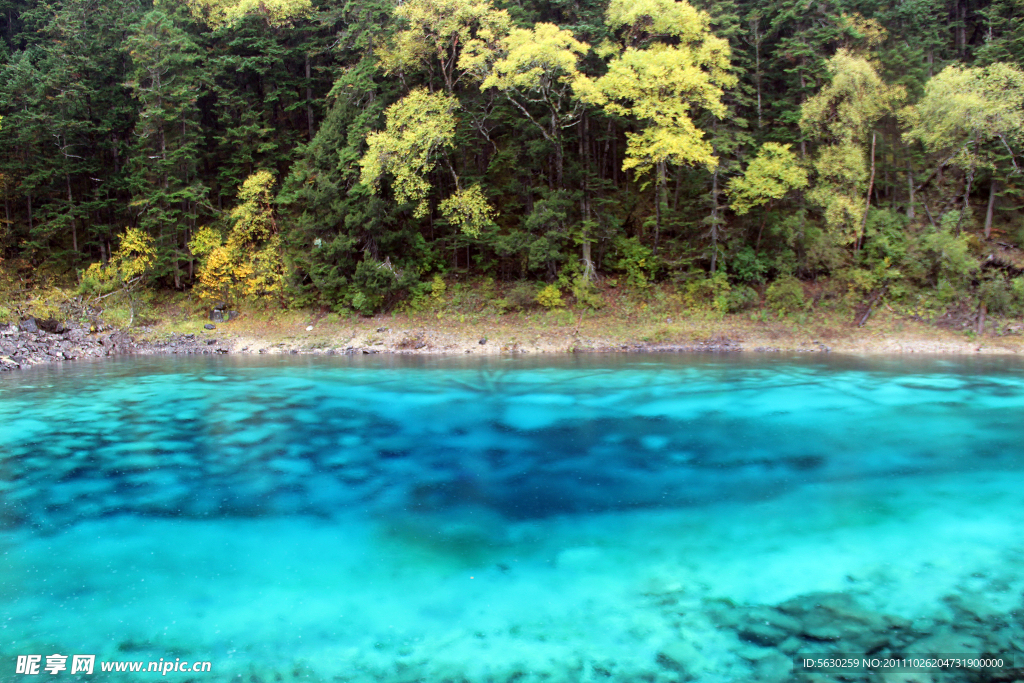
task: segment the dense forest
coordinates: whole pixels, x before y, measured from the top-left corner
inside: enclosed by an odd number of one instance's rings
[[[139,283],[217,299],[264,298],[270,306],[325,306],[367,314],[420,302],[456,273],[497,282],[511,306],[531,300],[597,305],[601,286],[675,286],[686,300],[734,312],[768,299],[781,309],[802,299],[801,282],[826,282],[834,296],[885,300],[907,312],[959,309],[1012,315],[1024,311],[1021,151],[1024,133],[1024,4],[1019,0],[623,0],[384,0],[225,2],[221,0],[1,0],[0,191],[3,195],[0,258],[23,269],[72,275],[86,291]]]

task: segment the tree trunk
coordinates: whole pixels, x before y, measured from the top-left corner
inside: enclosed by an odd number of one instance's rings
[[[314,135],[314,118],[312,102],[313,98],[311,84],[311,67],[310,56],[307,52],[305,56],[305,75],[307,83],[305,95],[306,95],[307,122],[308,130],[308,137],[311,142]]]
[[[657,255],[660,242],[660,234],[663,214],[662,207],[663,202],[667,207],[666,167],[666,163],[662,161],[657,163],[657,169],[658,177],[656,193],[656,223],[654,248],[652,253],[653,257]]]
[[[979,313],[977,327],[976,331],[979,337],[984,334],[984,328],[986,319],[987,309],[987,303],[982,302],[979,307]]]
[[[962,209],[957,223],[955,232],[956,236],[960,235],[962,222],[969,208],[969,196],[972,189],[973,179],[975,172],[975,161],[978,155],[979,139],[977,131],[975,137],[975,144],[974,157],[966,179],[965,189],[963,199]]]
[[[991,238],[991,230],[993,218],[995,202],[996,202],[998,181],[993,177],[990,187],[990,191],[984,227],[984,237],[986,240]]]
[[[762,77],[760,63],[760,46],[762,39],[759,33],[759,25],[760,17],[751,22],[754,41],[755,53],[755,80],[757,92],[757,103],[758,125],[759,129],[763,127],[762,116]]]
[[[78,248],[76,222],[74,217],[73,208],[73,198],[69,174],[65,174],[69,206],[68,210],[70,215],[73,243],[73,250],[77,252]]]
[[[876,140],[877,134],[874,130],[872,133],[871,160],[869,183],[866,199],[865,211],[859,233],[855,245],[855,251],[859,251],[866,229],[866,225],[871,202],[871,194],[874,187],[874,182],[876,169],[875,158]]]
[[[590,168],[587,139],[589,131],[589,120],[585,110],[581,116],[579,135],[579,151],[582,169],[581,176],[581,196],[580,203],[582,223],[582,252],[583,268],[582,280],[586,282],[592,280],[594,269],[591,254],[591,247],[588,234],[590,219],[590,209],[588,179]]]
[[[710,273],[713,277],[716,271],[717,259],[718,219],[719,210],[718,201],[718,180],[719,170],[716,165],[713,175],[712,198],[712,216],[711,229],[712,251]]]
[[[906,160],[909,197],[908,205],[906,214],[909,219],[913,220],[915,217],[915,199],[914,180],[912,166],[910,157],[908,153]]]

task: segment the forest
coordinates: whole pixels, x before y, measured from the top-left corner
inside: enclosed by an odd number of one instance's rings
[[[420,306],[456,276],[492,283],[504,306],[599,306],[601,288],[673,288],[686,303],[725,313],[766,305],[782,312],[805,305],[805,284],[818,282],[818,296],[856,302],[884,300],[897,311],[926,318],[957,311],[1006,316],[1024,314],[1021,148],[1024,138],[1024,3],[1019,0],[585,0],[81,0],[4,0],[0,18],[0,194],[0,258],[8,269],[68,280],[92,295],[140,287],[190,293],[204,301],[262,301],[265,306],[314,307],[365,314]]]

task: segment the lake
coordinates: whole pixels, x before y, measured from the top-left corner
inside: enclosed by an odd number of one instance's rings
[[[1001,660],[957,664],[944,682],[1024,679],[1024,530],[1024,367],[1017,360],[660,355],[502,358],[404,357],[141,358],[41,367],[0,377],[0,680],[25,680],[25,673],[88,681],[86,654],[102,680],[289,681],[387,682],[734,681],[834,680],[804,660],[951,656]],[[101,672],[138,662],[145,674]],[[930,673],[915,673],[885,681],[931,681]],[[187,672],[195,662],[209,662],[209,672]],[[862,671],[843,680],[883,680]]]

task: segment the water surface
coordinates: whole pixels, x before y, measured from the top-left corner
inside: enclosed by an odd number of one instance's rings
[[[1022,470],[1024,371],[1015,361],[636,356],[541,359],[378,358],[138,359],[34,369],[0,379],[0,677],[11,677],[17,654],[95,653],[98,660],[208,660],[214,669],[201,680],[486,681],[793,680],[793,655],[859,648],[883,653],[952,646],[969,653],[1016,652],[1024,572]],[[834,638],[811,623],[823,619],[846,629]]]

